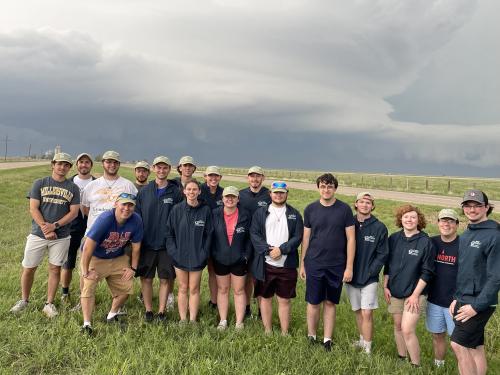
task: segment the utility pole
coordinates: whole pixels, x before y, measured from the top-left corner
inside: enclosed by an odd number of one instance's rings
[[[32,146],[30,142],[29,146],[28,155],[28,159],[31,159],[31,146]]]
[[[4,139],[5,143],[5,150],[4,159],[6,162],[7,158],[8,146],[8,142],[12,141],[12,140],[8,138],[8,134],[7,134]]]

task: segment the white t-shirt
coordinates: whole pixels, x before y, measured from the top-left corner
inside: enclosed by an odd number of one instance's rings
[[[87,179],[81,179],[77,174],[75,177],[74,175],[73,182],[79,187],[80,191],[80,196],[82,200],[83,192],[83,191],[88,184],[92,181],[93,181],[91,176]]]
[[[103,176],[90,182],[84,189],[81,204],[86,207],[89,207],[89,212],[86,233],[89,231],[96,219],[101,213],[113,208],[116,199],[119,194],[124,193],[137,194],[137,189],[132,182],[120,176],[117,180],[106,180]]]
[[[276,207],[271,204],[268,208],[269,215],[267,216],[265,225],[266,229],[266,238],[269,245],[278,247],[282,244],[288,241],[288,237],[289,235],[286,214],[286,206],[280,207]],[[280,258],[276,260],[272,259],[270,256],[266,255],[266,263],[276,267],[283,267],[287,256],[283,254]]]

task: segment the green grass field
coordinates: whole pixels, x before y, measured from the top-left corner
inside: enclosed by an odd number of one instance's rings
[[[97,296],[97,309],[94,315],[95,337],[91,338],[81,335],[79,331],[82,322],[80,314],[61,309],[58,318],[49,321],[41,312],[46,292],[46,264],[40,267],[36,277],[28,311],[19,316],[14,316],[7,311],[20,297],[19,279],[25,239],[30,227],[26,194],[34,179],[50,173],[49,166],[0,171],[0,252],[2,256],[0,267],[0,374],[9,374],[231,374],[407,374],[414,370],[406,363],[397,361],[391,319],[380,295],[381,308],[375,312],[375,330],[373,354],[369,358],[351,348],[351,343],[357,336],[353,314],[344,294],[337,310],[337,324],[334,337],[335,345],[331,353],[327,353],[320,347],[310,347],[306,339],[304,282],[298,281],[298,297],[293,301],[290,336],[282,337],[278,332],[271,336],[265,336],[259,320],[247,320],[244,332],[238,333],[232,329],[222,332],[216,330],[217,314],[207,307],[208,291],[205,278],[203,282],[200,322],[196,326],[178,327],[176,312],[169,314],[169,321],[166,325],[144,323],[142,306],[133,298],[128,301],[127,308],[129,313],[125,323],[116,325],[107,325],[102,321],[109,308],[110,298],[105,285],[101,283]],[[422,352],[422,369],[416,373],[456,374],[457,370],[453,354],[448,351],[446,368],[435,370],[432,365],[433,359],[431,337],[426,331],[421,318],[418,329]],[[488,324],[486,344],[490,373],[500,373],[500,320],[497,312]],[[388,227],[390,232],[395,231],[393,212],[398,202],[378,200],[375,213]],[[291,190],[288,202],[300,210],[317,198],[316,192]],[[439,207],[421,206],[430,223],[435,223]],[[436,225],[430,224],[427,230],[429,234],[437,234]],[[123,169],[123,176],[132,177],[132,170]],[[343,201],[352,202],[353,197],[339,196]],[[75,296],[77,285],[75,281],[71,287]],[[275,325],[279,332],[277,319]]]

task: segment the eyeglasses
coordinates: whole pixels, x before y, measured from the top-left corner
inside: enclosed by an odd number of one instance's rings
[[[128,193],[121,193],[118,197],[118,198],[122,198],[127,199],[136,200],[136,195]]]
[[[281,182],[273,182],[271,186],[272,189],[275,189],[279,188],[283,189],[287,189],[287,184],[285,182],[279,181]]]
[[[465,209],[476,209],[481,208],[485,206],[484,204],[466,204],[462,206]]]
[[[120,162],[116,160],[110,159],[106,159],[105,158],[104,163],[109,164],[120,164]]]

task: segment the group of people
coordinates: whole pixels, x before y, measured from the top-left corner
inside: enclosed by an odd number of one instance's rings
[[[125,312],[125,302],[132,293],[134,276],[140,278],[146,322],[166,320],[165,312],[174,306],[174,279],[177,285],[177,305],[180,323],[196,322],[200,303],[200,287],[203,271],[208,264],[210,298],[209,305],[217,309],[220,318],[217,329],[228,329],[230,289],[234,295],[235,329],[244,329],[244,319],[251,314],[250,301],[256,297],[265,334],[272,332],[273,299],[276,295],[281,334],[288,335],[292,301],[295,297],[298,278],[305,280],[307,335],[311,344],[321,343],[317,338],[318,322],[323,314],[323,348],[331,351],[336,312],[344,283],[360,335],[353,344],[367,354],[371,354],[373,338],[373,311],[378,308],[379,275],[383,271],[383,293],[394,322],[394,337],[399,357],[420,367],[420,349],[416,328],[420,316],[426,311],[426,327],[432,333],[436,367],[444,365],[448,332],[461,374],[483,374],[487,371],[484,347],[484,329],[496,306],[500,287],[500,233],[498,223],[487,218],[493,209],[485,193],[479,190],[466,190],[462,203],[463,213],[468,221],[467,229],[458,237],[459,216],[454,209],[442,209],[438,215],[439,235],[431,238],[425,233],[426,219],[418,207],[406,203],[396,210],[396,225],[402,229],[389,236],[386,226],[373,215],[376,201],[370,192],[359,192],[352,207],[335,196],[339,181],[328,172],[316,178],[319,199],[306,207],[303,216],[287,202],[289,191],[286,181],[274,181],[269,188],[263,187],[264,171],[256,165],[248,170],[248,188],[240,190],[233,186],[220,187],[221,171],[216,165],[206,168],[202,185],[193,176],[197,166],[191,156],[183,156],[176,167],[180,177],[168,179],[172,164],[166,156],[157,156],[151,165],[141,161],[135,165],[135,184],[119,175],[120,154],[107,150],[102,157],[103,176],[92,177],[93,158],[85,152],[76,157],[76,176],[66,178],[74,162],[69,154],[59,153],[52,158],[52,175],[35,181],[29,194],[32,229],[25,246],[21,282],[22,298],[10,310],[18,314],[27,307],[36,269],[48,251],[49,269],[47,299],[42,311],[51,318],[58,314],[54,301],[59,283],[62,288],[62,302],[69,302],[72,274],[80,248],[80,300],[83,317],[82,331],[91,334],[96,286],[105,278],[111,292],[112,302],[106,321],[117,321]],[[153,312],[153,279],[159,277],[158,308]],[[152,170],[155,179],[147,182]]]

